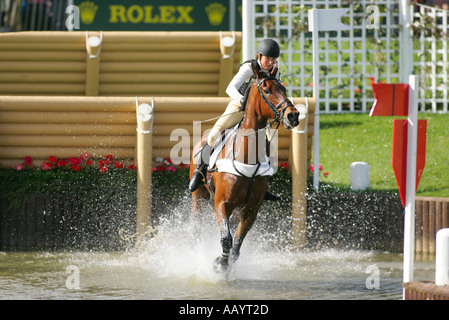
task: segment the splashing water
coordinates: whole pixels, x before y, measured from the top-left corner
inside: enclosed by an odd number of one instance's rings
[[[400,299],[402,292],[402,255],[393,253],[351,250],[295,251],[268,245],[265,239],[272,237],[255,224],[242,247],[241,254],[227,278],[214,272],[212,266],[214,260],[221,252],[219,233],[213,211],[207,211],[201,224],[192,223],[186,215],[188,204],[183,204],[161,215],[157,234],[137,248],[124,252],[10,252],[0,253],[0,299],[197,299]],[[415,264],[415,276],[424,280],[432,279],[434,270],[432,262],[424,261]],[[367,287],[368,267],[374,265],[380,269],[380,288],[371,289]],[[79,269],[79,289],[69,289],[66,282],[69,276],[67,266],[74,266]]]

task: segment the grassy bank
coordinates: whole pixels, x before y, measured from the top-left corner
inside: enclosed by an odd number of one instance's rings
[[[370,167],[370,188],[375,191],[383,191],[392,192],[397,191],[396,181],[391,163],[392,157],[392,139],[393,117],[370,117],[366,114],[339,114],[335,115],[320,115],[320,161],[324,171],[330,172],[327,177],[320,177],[321,181],[348,188],[350,184],[350,163],[357,161],[362,161],[368,163]],[[449,197],[449,114],[441,114],[419,113],[419,119],[427,119],[426,165],[417,191],[417,195],[444,197]]]

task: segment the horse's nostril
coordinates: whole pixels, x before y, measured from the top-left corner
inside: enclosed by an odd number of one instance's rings
[[[287,117],[289,121],[293,126],[297,126],[299,123],[298,119],[298,115],[295,113],[289,113],[287,116]]]

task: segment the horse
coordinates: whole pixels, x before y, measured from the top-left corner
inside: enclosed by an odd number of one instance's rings
[[[255,79],[249,90],[243,118],[234,131],[233,135],[228,139],[219,157],[223,160],[228,152],[232,154],[232,161],[238,159],[245,164],[251,163],[255,169],[254,174],[248,175],[239,175],[220,171],[209,168],[206,177],[206,183],[192,193],[191,214],[192,219],[198,218],[201,202],[210,198],[213,204],[218,225],[220,230],[222,253],[215,259],[213,267],[216,272],[224,272],[229,269],[239,256],[243,240],[254,223],[268,187],[268,176],[255,174],[261,166],[260,157],[254,161],[254,156],[250,154],[255,142],[259,154],[265,153],[268,146],[265,131],[273,122],[283,123],[286,129],[292,129],[299,124],[299,112],[287,97],[285,88],[275,76],[278,70],[276,65],[271,73],[262,71],[257,62],[253,62],[252,67]],[[195,167],[195,156],[199,151],[207,136],[203,136],[193,148],[190,167],[190,178],[192,177]],[[237,220],[238,224],[233,240],[230,225],[232,215],[232,221]]]

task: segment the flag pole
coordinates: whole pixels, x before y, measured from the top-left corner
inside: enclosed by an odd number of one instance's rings
[[[318,9],[310,9],[308,19],[309,17],[309,25],[313,29],[308,31],[312,31],[313,57],[313,96],[315,100],[314,125],[314,150],[313,154],[314,158],[313,165],[314,165],[313,180],[313,188],[318,191],[319,185],[319,133],[320,117],[319,84],[319,32]]]
[[[403,263],[403,281],[404,283],[413,281],[414,273],[415,225],[415,205],[416,183],[416,170],[417,148],[418,116],[418,77],[415,75],[409,75],[409,94],[408,117],[407,140],[407,156],[406,179],[406,200],[404,222],[404,240]],[[403,291],[403,297],[405,300],[405,288]]]

